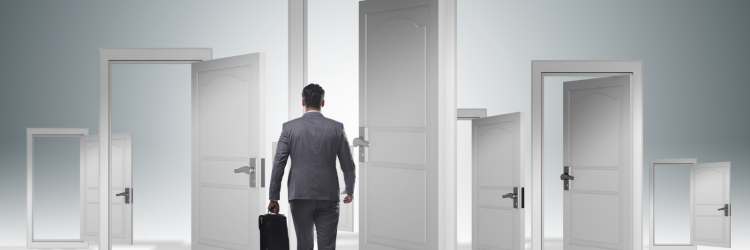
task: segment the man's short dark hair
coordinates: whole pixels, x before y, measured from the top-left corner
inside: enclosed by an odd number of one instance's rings
[[[302,97],[305,103],[305,106],[312,108],[320,108],[322,100],[325,94],[324,90],[319,84],[312,83],[303,88]]]

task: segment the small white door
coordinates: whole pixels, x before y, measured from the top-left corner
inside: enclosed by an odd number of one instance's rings
[[[564,166],[559,166],[562,171],[561,179],[570,179],[562,181],[564,210],[564,250],[620,249],[631,249],[632,243],[628,241],[632,226],[629,217],[631,206],[631,136],[630,75],[626,75],[568,82],[564,82]]]
[[[192,165],[192,243],[193,249],[205,250],[231,249],[238,250],[259,249],[258,216],[265,212],[266,195],[261,180],[261,158],[265,156],[265,106],[264,53],[250,54],[195,63],[192,64],[192,132]]]
[[[337,166],[336,167],[340,188],[342,192],[340,199],[341,199],[340,206],[340,215],[338,225],[338,231],[354,232],[354,201],[347,204],[343,203],[343,199],[347,196],[345,193],[345,184],[343,176],[343,173],[340,168],[340,164],[338,160],[336,162]],[[350,148],[350,152],[354,152],[354,148]],[[359,197],[355,196],[355,200]]]
[[[523,113],[513,113],[509,114],[476,119],[472,120],[472,233],[472,249],[496,249],[519,250],[525,249],[524,196],[523,131]]]
[[[111,135],[111,157],[112,165],[111,174],[112,192],[111,207],[111,235],[112,243],[132,245],[132,216],[133,196],[132,173],[132,133],[118,133]],[[82,195],[81,238],[87,241],[99,242],[99,135],[91,135],[81,137],[80,143],[81,161],[81,191]]]
[[[731,162],[719,162],[717,163],[711,163],[695,164],[691,166],[691,185],[692,239],[694,245],[711,246],[729,248],[731,247],[731,187],[730,183],[731,175]]]

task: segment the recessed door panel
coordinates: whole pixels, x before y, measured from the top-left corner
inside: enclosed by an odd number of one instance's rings
[[[472,120],[472,157],[473,161],[472,174],[472,210],[473,240],[472,249],[500,249],[517,250],[524,249],[524,191],[524,173],[522,139],[523,116],[521,112],[503,115],[494,116]]]
[[[628,215],[630,211],[631,134],[630,75],[565,82],[563,95],[564,103],[564,139],[564,166],[559,166],[561,175],[564,167],[568,167],[569,190],[565,190],[563,196],[564,229],[563,240],[564,248],[572,250],[615,249],[627,249],[632,244],[626,240],[627,234],[632,227]]]

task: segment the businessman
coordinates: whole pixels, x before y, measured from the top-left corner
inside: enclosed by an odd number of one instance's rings
[[[305,114],[301,117],[283,124],[282,132],[278,141],[276,154],[274,158],[269,191],[269,204],[268,209],[277,214],[280,208],[278,203],[282,179],[288,158],[292,159],[288,180],[288,197],[298,243],[297,250],[312,250],[314,242],[313,235],[313,225],[317,231],[318,249],[335,250],[339,212],[339,184],[336,168],[336,157],[338,157],[345,182],[345,194],[344,203],[352,203],[355,178],[355,168],[343,124],[322,115],[321,110],[325,104],[323,88],[316,84],[309,84],[302,91],[302,104],[305,108]]]

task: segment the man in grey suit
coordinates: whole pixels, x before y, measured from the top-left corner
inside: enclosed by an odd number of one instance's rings
[[[335,168],[337,155],[344,176],[346,197],[344,203],[352,203],[353,197],[355,174],[355,167],[344,128],[342,123],[324,117],[320,111],[325,104],[323,88],[316,84],[309,84],[303,89],[302,98],[302,103],[306,111],[303,116],[283,124],[282,132],[277,145],[277,150],[274,159],[269,190],[269,197],[270,201],[268,209],[277,214],[280,208],[278,202],[280,194],[281,183],[287,161],[290,156],[292,160],[288,180],[288,197],[298,244],[297,250],[313,250],[313,225],[316,229],[319,249],[335,249],[339,212],[339,185],[337,173]]]

